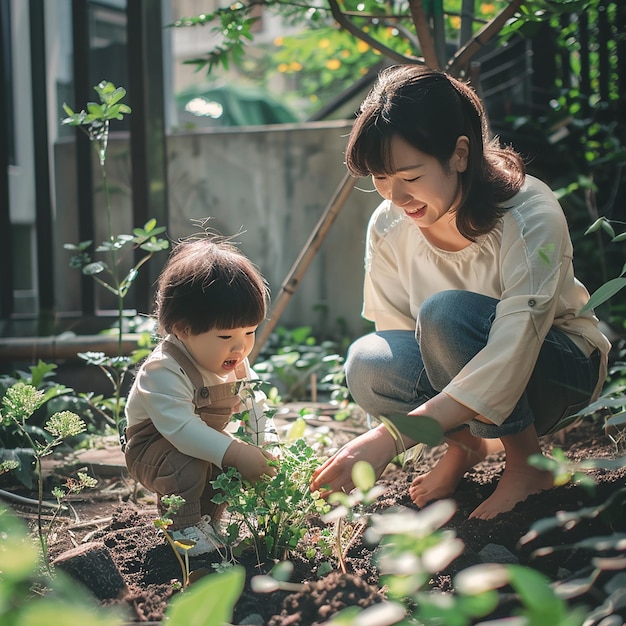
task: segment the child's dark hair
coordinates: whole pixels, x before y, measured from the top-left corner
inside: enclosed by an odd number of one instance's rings
[[[236,247],[220,237],[209,235],[200,238],[185,240],[175,246],[159,278],[156,302],[156,314],[159,333],[163,335],[171,333],[176,325],[184,326],[194,335],[217,329],[227,329],[256,326],[265,319],[269,301],[269,290],[266,282],[256,267]]]
[[[470,240],[490,231],[504,211],[502,203],[509,199],[519,191],[525,179],[525,167],[519,154],[511,148],[500,146],[497,139],[490,139],[487,118],[481,100],[471,87],[443,72],[418,65],[392,66],[380,73],[377,82],[362,104],[350,135],[346,151],[346,166],[353,176],[390,175],[394,173],[391,155],[391,139],[397,135],[422,152],[435,157],[443,166],[447,167],[459,137],[466,136],[469,141],[469,156],[466,171],[460,174],[462,196],[457,212],[457,225],[461,233]]]

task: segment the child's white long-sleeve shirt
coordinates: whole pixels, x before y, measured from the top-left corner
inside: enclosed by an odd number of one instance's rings
[[[224,455],[234,437],[227,431],[218,431],[208,426],[195,411],[193,400],[194,392],[192,382],[176,360],[162,348],[160,343],[140,367],[130,391],[126,406],[126,415],[129,427],[150,418],[158,432],[184,454],[210,462],[221,468]],[[166,339],[179,347],[189,357],[203,377],[205,385],[210,386],[237,380],[235,372],[231,372],[228,376],[222,377],[199,366],[179,340],[170,335]],[[265,413],[265,396],[257,391],[253,400],[249,397],[240,410],[249,409],[263,420]],[[245,367],[247,381],[256,378],[246,358]],[[258,424],[258,430],[263,433],[265,422]]]

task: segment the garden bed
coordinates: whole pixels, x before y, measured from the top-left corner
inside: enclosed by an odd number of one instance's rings
[[[544,573],[552,580],[563,580],[588,570],[591,562],[591,553],[583,549],[567,550],[540,557],[533,555],[536,549],[545,545],[571,544],[583,538],[626,531],[626,514],[623,497],[614,505],[618,510],[584,519],[568,530],[556,529],[523,546],[518,542],[537,520],[555,515],[559,511],[575,511],[602,503],[625,485],[626,472],[624,468],[594,470],[589,472],[598,483],[593,493],[571,483],[531,496],[512,511],[489,521],[468,519],[469,513],[492,492],[503,468],[503,455],[495,455],[478,465],[463,479],[455,496],[457,511],[445,527],[453,530],[465,545],[464,553],[431,579],[429,589],[451,592],[455,574],[469,566],[483,562],[520,563]],[[168,603],[177,592],[172,582],[181,578],[180,567],[173,553],[154,526],[156,509],[149,496],[133,503],[134,488],[122,473],[101,477],[98,490],[83,493],[72,503],[76,519],[57,530],[50,545],[51,559],[88,542],[105,547],[121,577],[123,587],[114,584],[109,598],[102,584],[94,591],[102,605],[123,607],[128,622],[161,622]],[[375,560],[377,549],[358,534],[346,554],[347,574],[341,573],[336,556],[305,558],[301,549],[290,559],[295,567],[290,581],[307,583],[304,589],[260,594],[251,591],[250,580],[255,575],[268,572],[275,563],[258,563],[251,553],[239,558],[247,573],[245,588],[235,607],[232,623],[277,626],[311,626],[324,623],[345,606],[368,606],[384,599]],[[544,448],[548,452],[554,447],[560,447],[573,462],[593,458],[609,459],[620,456],[614,442],[606,436],[598,423],[585,422],[563,434],[543,439]],[[439,447],[429,450],[413,467],[401,468],[389,466],[379,482],[387,488],[370,508],[371,512],[380,512],[397,507],[417,508],[408,499],[408,485],[414,476],[429,469],[442,451]],[[589,591],[571,602],[592,607],[599,606],[609,593],[599,578]],[[198,574],[212,572],[221,559],[217,554],[191,558],[191,569]],[[490,618],[508,616],[515,611],[516,601],[509,589]],[[314,545],[316,529],[324,524],[313,517],[304,544]],[[352,436],[344,429],[336,437]],[[27,509],[14,505],[27,518]],[[332,572],[319,575],[329,564]]]

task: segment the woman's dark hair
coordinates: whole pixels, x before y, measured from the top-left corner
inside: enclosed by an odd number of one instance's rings
[[[461,233],[470,240],[490,231],[505,210],[502,204],[518,192],[524,182],[525,168],[520,155],[510,147],[500,146],[497,138],[490,139],[486,113],[478,96],[470,86],[442,72],[418,65],[393,66],[381,72],[376,83],[362,104],[349,137],[346,153],[346,166],[353,176],[388,175],[395,173],[391,155],[391,140],[393,136],[399,136],[418,150],[434,157],[447,168],[459,137],[466,136],[469,141],[469,156],[466,170],[460,174],[462,194],[456,217],[457,225]]]
[[[226,329],[256,326],[265,319],[269,300],[269,290],[266,282],[256,267],[236,247],[219,237],[207,235],[201,238],[185,240],[176,245],[159,277],[156,301],[156,314],[159,330],[162,335],[172,332],[175,325],[182,325],[195,335],[214,329]]]

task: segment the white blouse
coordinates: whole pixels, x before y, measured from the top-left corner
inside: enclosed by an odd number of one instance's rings
[[[452,289],[473,291],[499,300],[487,345],[465,366],[443,391],[454,399],[499,425],[510,415],[529,381],[545,336],[553,325],[566,332],[587,356],[597,347],[603,357],[599,381],[594,397],[598,396],[606,376],[606,364],[610,343],[598,328],[598,321],[593,312],[578,313],[589,298],[588,290],[573,276],[573,252],[566,219],[561,207],[549,187],[534,177],[528,176],[520,192],[504,204],[508,209],[492,231],[458,252],[443,251],[429,243],[415,223],[388,200],[381,203],[370,219],[367,240],[363,316],[374,322],[377,330],[414,330],[421,303],[434,293]]]

